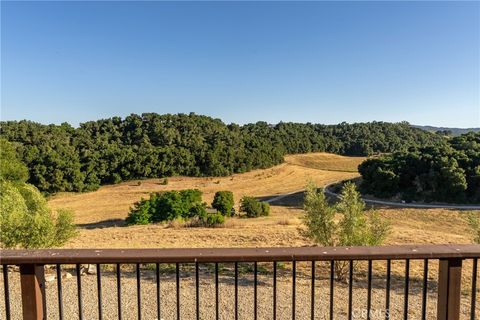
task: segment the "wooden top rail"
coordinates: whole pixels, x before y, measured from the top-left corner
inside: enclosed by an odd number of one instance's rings
[[[0,250],[0,264],[42,264],[109,263],[157,263],[229,262],[253,262],[294,261],[365,260],[433,259],[464,258],[480,258],[480,245],[471,244],[463,245],[446,244],[448,245],[418,245],[396,246],[346,247],[303,247],[249,248],[199,248],[177,249],[62,249],[40,250]]]

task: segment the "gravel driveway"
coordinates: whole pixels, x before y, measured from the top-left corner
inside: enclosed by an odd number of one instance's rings
[[[122,319],[137,319],[137,286],[134,268],[125,266],[122,270]],[[215,319],[215,298],[214,275],[211,268],[202,267],[200,277],[200,319]],[[164,320],[176,319],[176,285],[174,269],[161,270],[161,315]],[[156,319],[156,290],[155,271],[145,267],[141,273],[141,306],[142,319]],[[277,277],[277,319],[292,319],[292,283],[290,270],[280,268]],[[310,319],[311,280],[308,267],[306,264],[303,269],[299,266],[296,284],[296,319]],[[259,266],[258,285],[258,319],[273,319],[272,307],[273,303],[272,294],[273,290],[272,275],[270,271]],[[110,268],[102,272],[102,301],[103,319],[118,319],[117,308],[116,272]],[[253,276],[249,269],[240,269],[238,294],[239,298],[239,319],[254,319]],[[330,286],[327,268],[317,267],[315,286],[315,311],[316,319],[328,319],[329,312]],[[191,268],[183,267],[181,274],[181,319],[195,319],[195,278]],[[234,285],[231,267],[227,266],[220,272],[220,319],[234,319]],[[82,278],[82,295],[84,319],[98,319],[97,276],[84,274]],[[78,319],[76,275],[72,269],[65,265],[65,270],[71,273],[74,277],[62,279],[63,293],[63,302],[65,319]],[[366,279],[365,274],[357,274],[354,279],[353,303],[354,319],[366,319],[365,311],[367,298]],[[374,276],[372,284],[372,319],[385,319],[385,278]],[[404,298],[403,300],[404,284],[402,277],[392,276],[390,319],[403,319]],[[336,281],[334,291],[334,319],[347,319],[348,301],[348,284]],[[421,279],[411,278],[409,294],[409,319],[421,319],[422,284]],[[58,319],[57,281],[52,279],[56,271],[50,269],[47,273],[49,280],[46,287],[48,319]],[[11,270],[9,275],[12,315],[12,319],[21,319],[21,307],[19,273]],[[434,319],[436,311],[436,290],[435,281],[431,278],[429,287],[427,303],[427,319]],[[462,319],[467,319],[470,311],[470,293],[467,287],[462,294]],[[5,310],[3,284],[0,283],[0,319],[4,319]],[[477,301],[477,310],[480,305]]]

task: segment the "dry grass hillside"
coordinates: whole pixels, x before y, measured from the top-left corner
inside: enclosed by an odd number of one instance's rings
[[[311,154],[297,155],[287,155],[285,158],[285,162],[292,165],[302,166],[303,167],[317,169],[331,171],[350,172],[357,173],[358,164],[359,165],[367,158],[363,157],[347,157],[334,154],[322,153],[309,153]]]
[[[131,205],[143,197],[147,197],[150,193],[168,190],[176,190],[192,188],[199,188],[204,193],[204,201],[211,203],[215,192],[221,190],[228,190],[234,193],[236,203],[245,195],[264,197],[273,196],[303,189],[303,188],[310,179],[319,185],[324,185],[332,182],[357,176],[356,169],[360,158],[345,157],[324,153],[316,153],[308,155],[298,155],[288,156],[285,163],[268,169],[251,171],[247,173],[237,174],[227,177],[208,177],[204,178],[180,177],[173,177],[169,179],[168,185],[161,185],[162,179],[153,179],[137,181],[130,181],[115,185],[105,186],[94,192],[86,193],[68,193],[58,194],[49,201],[50,205],[55,208],[61,207],[72,209],[75,213],[75,221],[80,224],[97,223],[105,220],[125,218]],[[344,168],[346,172],[338,171],[329,171],[331,167]],[[323,165],[327,170],[321,170]],[[312,164],[311,168],[306,164]]]
[[[203,178],[177,177],[169,178],[169,185],[160,185],[160,179],[133,181],[116,185],[105,186],[94,192],[79,194],[60,194],[50,199],[50,205],[57,208],[62,207],[71,208],[75,213],[75,221],[81,226],[79,237],[70,242],[67,247],[85,248],[94,247],[213,247],[272,246],[296,246],[311,245],[309,241],[300,236],[298,230],[301,226],[301,192],[272,203],[271,216],[253,219],[229,218],[224,227],[212,229],[204,228],[187,228],[176,225],[156,225],[123,227],[123,220],[127,215],[130,206],[136,201],[152,192],[190,188],[198,188],[204,192],[204,201],[210,203],[215,192],[219,190],[233,190],[237,202],[244,195],[269,197],[301,190],[310,179],[321,186],[331,182],[358,176],[356,169],[362,159],[321,153],[302,155],[291,155],[286,157],[286,162],[273,168],[225,177]],[[391,221],[392,230],[386,244],[428,243],[471,243],[469,231],[460,211],[435,209],[428,210],[389,208],[379,208],[380,213]]]

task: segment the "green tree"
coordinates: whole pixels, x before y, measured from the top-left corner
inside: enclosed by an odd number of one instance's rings
[[[480,203],[480,133],[470,133],[446,140],[443,144],[432,146],[423,146],[419,148],[412,148],[407,151],[398,152],[372,159],[368,159],[359,166],[359,171],[362,176],[361,192],[379,197],[388,198],[400,198],[407,201],[413,200],[430,202],[432,201],[458,203]]]
[[[0,218],[0,243],[2,247],[9,248],[45,248],[63,245],[76,234],[72,213],[65,210],[58,210],[55,214],[50,210],[45,199],[35,186],[25,183],[28,176],[26,172],[25,167],[19,160],[13,147],[10,143],[1,140],[0,164],[2,170],[0,176]]]
[[[343,187],[340,200],[337,206],[337,210],[342,216],[339,226],[340,233],[339,238],[339,245],[344,246],[361,246],[378,245],[382,243],[388,233],[388,223],[380,219],[375,211],[365,211],[365,203],[361,200],[360,195],[356,188],[355,184],[351,183],[346,183]]]
[[[220,191],[216,192],[212,203],[212,207],[219,211],[222,215],[226,216],[230,216],[232,215],[232,211],[234,204],[234,197],[232,192],[230,191]]]
[[[0,179],[2,180],[20,183],[25,183],[28,179],[28,169],[25,164],[18,160],[17,153],[13,145],[3,138],[0,138]]]
[[[318,191],[314,184],[307,185],[304,202],[304,206],[305,214],[303,218],[305,228],[300,230],[302,235],[310,239],[315,243],[325,246],[361,246],[380,245],[385,239],[389,230],[389,224],[378,216],[380,215],[373,211],[367,211],[354,184],[350,183],[346,183],[342,189],[341,198],[337,206],[329,205],[322,190]],[[338,262],[335,266],[335,272],[338,280],[344,279],[347,263]],[[341,218],[335,219],[337,213]]]
[[[242,198],[240,202],[240,211],[245,213],[247,217],[252,218],[262,216],[268,216],[270,211],[270,207],[268,203],[259,201],[253,197],[247,196],[242,197]]]
[[[306,187],[304,202],[304,210],[305,214],[303,217],[303,221],[306,228],[301,230],[302,235],[310,239],[315,243],[324,246],[334,246],[337,241],[336,237],[337,227],[335,221],[335,210],[329,205],[322,189],[318,189],[313,183],[309,183]]]

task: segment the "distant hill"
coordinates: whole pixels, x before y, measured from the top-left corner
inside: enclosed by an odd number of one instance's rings
[[[480,128],[458,128],[440,127],[430,126],[412,125],[412,127],[418,128],[429,132],[446,131],[450,131],[453,136],[459,136],[459,135],[471,132],[480,132]]]

